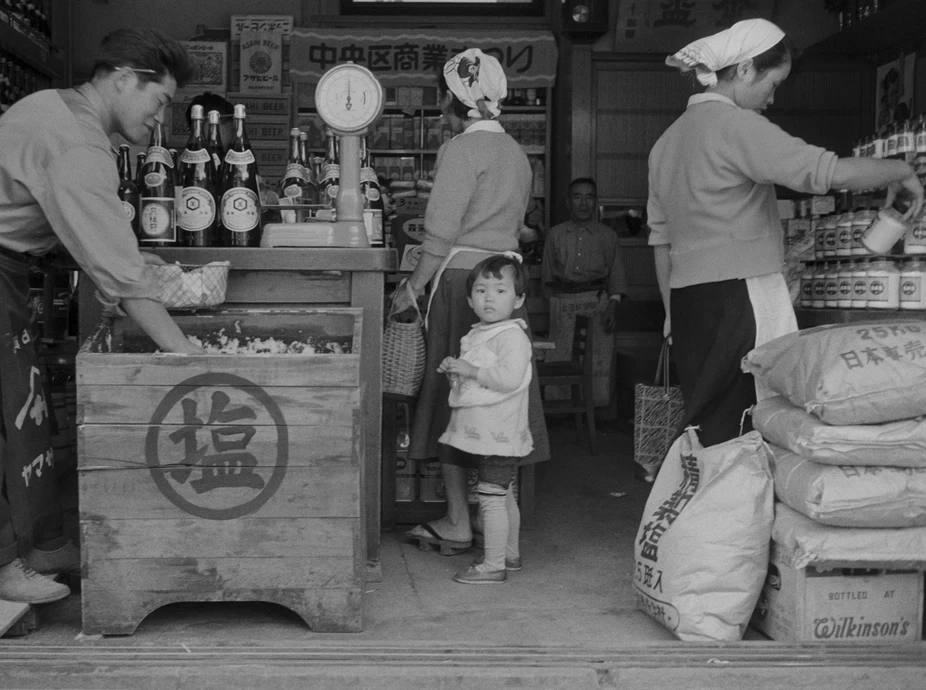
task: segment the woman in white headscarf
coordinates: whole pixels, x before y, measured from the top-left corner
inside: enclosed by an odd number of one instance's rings
[[[923,202],[923,190],[911,166],[901,161],[843,157],[789,135],[760,114],[774,101],[775,90],[790,74],[793,49],[785,34],[771,22],[758,19],[739,22],[729,29],[689,45],[665,61],[684,72],[693,70],[705,91],[690,98],[686,110],[657,141],[649,156],[649,244],[654,246],[657,276],[666,311],[665,335],[673,337],[673,352],[685,403],[683,426],[698,425],[705,447],[739,436],[743,412],[756,402],[757,392],[753,378],[739,370],[742,357],[756,346],[798,328],[782,273],[783,241],[774,188],[776,183],[806,194],[825,194],[834,189],[862,190],[888,187],[889,201],[899,192],[913,198],[908,216],[914,216]]]
[[[456,136],[442,145],[437,154],[434,182],[425,217],[425,232],[420,259],[413,273],[397,287],[391,302],[395,312],[406,310],[431,282],[431,294],[427,319],[427,365],[414,416],[408,457],[415,460],[440,460],[447,501],[447,516],[412,529],[410,537],[439,546],[445,555],[470,548],[473,538],[467,499],[467,468],[477,466],[471,457],[437,441],[450,421],[448,378],[436,370],[446,356],[460,356],[460,340],[479,319],[467,302],[466,278],[472,268],[489,255],[515,251],[530,196],[532,177],[530,164],[520,145],[505,132],[498,119],[508,83],[499,61],[477,49],[469,49],[447,60],[438,79],[439,102],[442,114]],[[529,390],[529,423],[535,449],[521,464],[548,460],[549,447],[535,370]],[[523,306],[511,316],[528,320]],[[508,503],[515,503],[509,487]]]

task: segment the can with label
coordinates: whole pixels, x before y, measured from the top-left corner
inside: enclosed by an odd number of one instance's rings
[[[813,294],[811,304],[811,308],[818,309],[823,309],[825,306],[826,263],[820,262],[814,266],[813,283]]]
[[[856,309],[863,309],[867,308],[868,287],[867,261],[861,260],[855,262],[852,267],[852,278],[853,284],[851,304],[851,308]]]
[[[894,310],[899,308],[900,284],[900,271],[890,259],[883,258],[870,262],[868,270],[868,309],[875,309]]]
[[[813,303],[814,265],[808,261],[804,266],[800,279],[800,306],[803,308],[812,308]]]
[[[824,275],[825,290],[824,299],[824,308],[830,309],[838,307],[838,284],[839,280],[838,269],[838,262],[827,262]]]
[[[851,256],[867,256],[871,254],[862,241],[864,233],[874,220],[876,216],[876,211],[868,209],[864,209],[855,212],[853,216],[852,233],[852,238],[850,252]]]
[[[851,211],[840,215],[837,221],[835,245],[835,256],[847,257],[851,255],[851,249],[854,215]]]
[[[926,310],[926,290],[924,290],[924,282],[926,282],[926,263],[919,258],[915,258],[904,263],[901,269],[900,286],[900,309],[909,310]]]
[[[853,289],[852,266],[850,261],[840,261],[837,270],[837,308],[843,309],[847,309],[851,308],[852,293]]]

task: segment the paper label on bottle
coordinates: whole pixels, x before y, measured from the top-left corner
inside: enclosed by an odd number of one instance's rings
[[[383,226],[383,218],[381,209],[363,209],[363,218],[369,243],[372,245],[380,245],[384,243]]]
[[[224,228],[234,232],[247,232],[257,227],[260,218],[257,194],[250,189],[242,187],[234,187],[225,192],[221,201],[221,215]]]
[[[186,148],[180,157],[180,161],[185,164],[197,164],[210,161],[209,153],[204,149],[192,151]]]
[[[327,187],[326,194],[332,199],[336,199],[338,195],[339,191],[339,185],[334,184]]]
[[[381,198],[381,194],[379,189],[371,186],[372,187],[367,187],[364,193],[367,199],[374,202],[379,200]]]
[[[170,168],[174,168],[173,159],[168,149],[157,146],[152,146],[147,149],[145,161],[145,165],[156,163],[161,163]]]
[[[926,131],[916,133],[915,138],[915,151],[918,153],[926,153]]]
[[[285,168],[284,178],[294,178],[306,180],[308,177],[305,167],[300,164],[291,163]]]
[[[216,211],[214,198],[207,190],[200,187],[184,187],[181,193],[181,200],[177,212],[179,226],[184,230],[190,232],[196,232],[204,230],[213,223]]]
[[[378,179],[374,169],[369,167],[365,167],[360,169],[360,180],[361,184],[365,183],[369,183],[378,184]]]
[[[136,215],[136,210],[135,205],[130,203],[126,201],[122,201],[123,209],[125,216],[128,221],[133,221]]]
[[[140,242],[176,242],[176,230],[174,222],[175,201],[173,197],[146,197],[141,199],[141,210],[139,222]]]
[[[249,148],[247,151],[241,152],[230,150],[225,154],[225,162],[232,165],[247,164],[255,163],[256,160],[252,151]]]
[[[898,138],[898,142],[897,147],[898,153],[904,153],[913,152],[915,149],[915,140],[913,132],[903,132]]]
[[[298,184],[290,184],[283,189],[283,193],[285,197],[290,198],[297,198],[303,195],[304,188]]]
[[[324,167],[324,178],[322,178],[326,181],[331,180],[335,180],[339,178],[339,164],[329,164]]]
[[[158,172],[150,172],[145,175],[144,178],[145,185],[149,187],[157,187],[163,184],[166,179],[166,175],[162,173]]]

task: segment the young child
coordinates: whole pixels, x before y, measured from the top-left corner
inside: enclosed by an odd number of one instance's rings
[[[522,319],[511,319],[511,314],[524,303],[528,277],[516,253],[491,256],[477,265],[467,277],[468,302],[480,320],[461,341],[461,357],[445,357],[437,371],[450,375],[450,396],[451,418],[447,429],[438,441],[475,456],[479,477],[477,492],[485,542],[484,557],[455,575],[454,580],[466,584],[497,584],[506,582],[508,570],[521,570],[519,547],[520,514],[511,487],[511,480],[519,458],[528,455],[534,447],[528,424],[528,388],[532,373],[532,345],[526,333],[527,325]]]

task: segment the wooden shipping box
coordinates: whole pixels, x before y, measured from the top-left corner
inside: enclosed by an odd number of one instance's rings
[[[922,636],[924,593],[923,573],[912,571],[850,571],[841,568],[819,571],[812,567],[795,569],[777,554],[773,543],[768,574],[750,624],[774,640],[786,642],[838,642],[862,644],[909,642],[920,640]]]
[[[363,441],[361,412],[360,351],[362,308],[290,308],[286,309],[236,309],[176,316],[183,332],[203,339],[273,337],[283,341],[327,343],[340,353],[296,354],[213,354],[202,356],[155,354],[156,346],[127,319],[104,322],[77,355],[80,514],[83,562],[83,631],[87,634],[131,634],[146,614],[167,603],[191,601],[265,601],[280,604],[299,614],[313,631],[360,631],[363,564],[360,503]]]

